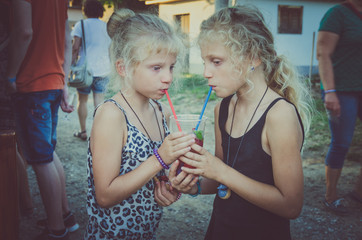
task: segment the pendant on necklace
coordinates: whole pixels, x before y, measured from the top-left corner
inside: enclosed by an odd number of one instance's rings
[[[224,200],[229,198],[231,195],[231,190],[226,186],[222,184],[221,184],[217,187],[218,191],[218,195],[221,199],[225,199]]]

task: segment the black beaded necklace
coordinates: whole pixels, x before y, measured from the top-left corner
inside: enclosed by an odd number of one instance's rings
[[[151,140],[152,148],[154,148],[154,146],[153,141],[145,127],[140,119],[134,110],[126,99],[122,92],[120,92],[122,96],[125,101],[136,117],[140,123],[147,135],[150,140]],[[161,131],[161,130],[155,108],[151,103],[149,103],[152,107],[154,111],[155,116],[159,131],[161,139],[161,141],[163,141],[163,137]]]
[[[242,137],[241,138],[238,148],[233,160],[231,167],[233,168],[237,158],[240,149],[242,144],[245,137],[246,132],[247,132],[252,121],[256,113],[256,112],[265,96],[268,90],[268,85],[264,93],[255,109],[251,118],[246,128]],[[231,190],[226,186],[222,184],[221,183],[218,187],[218,196],[222,199],[227,199],[229,198],[231,194]],[[234,106],[232,120],[230,129],[230,133],[228,139],[228,144],[227,155],[226,164],[229,165],[230,142],[232,131],[234,121],[236,106],[238,102],[238,98]]]

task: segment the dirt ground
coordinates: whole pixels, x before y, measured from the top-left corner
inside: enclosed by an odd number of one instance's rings
[[[362,238],[362,205],[346,197],[345,200],[350,212],[347,216],[338,216],[326,211],[321,204],[325,190],[324,183],[324,157],[327,150],[327,145],[323,150],[317,152],[305,151],[303,155],[304,181],[305,185],[304,198],[304,205],[301,215],[296,219],[291,221],[291,231],[293,239],[297,240],[346,239],[357,240]],[[79,128],[77,113],[65,114],[59,110],[58,142],[56,151],[64,165],[66,176],[67,194],[71,208],[80,226],[79,230],[70,234],[72,240],[81,240],[87,223],[86,202],[86,161],[87,143],[71,135]],[[179,201],[164,209],[164,214],[159,227],[157,240],[197,240],[202,239],[206,231],[211,213],[214,195],[194,198],[184,195]],[[22,218],[20,223],[19,240],[28,240],[41,233],[40,229],[36,228],[36,221],[46,216],[42,205],[38,188],[33,170],[29,166],[28,171],[29,182],[35,208],[32,218]],[[361,157],[358,162],[347,160],[339,183],[340,195],[346,195],[352,190],[361,166]],[[191,100],[187,98],[178,97],[173,100],[177,113],[199,113],[204,100]],[[217,101],[213,101],[208,104],[205,115],[209,117],[206,134],[207,138],[204,144],[209,151],[213,152],[213,108]],[[92,122],[92,99],[89,98],[89,113],[87,121],[87,128],[89,133]],[[353,149],[362,157],[362,152],[358,147]]]

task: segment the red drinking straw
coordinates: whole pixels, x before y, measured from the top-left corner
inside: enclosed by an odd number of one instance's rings
[[[175,119],[177,126],[180,132],[181,130],[182,132],[181,127],[179,123],[175,112],[174,107],[172,103],[169,95],[167,90],[165,90],[166,95],[170,106],[173,113],[173,115]]]

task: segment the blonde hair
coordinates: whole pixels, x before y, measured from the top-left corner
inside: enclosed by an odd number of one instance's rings
[[[175,70],[180,69],[185,50],[184,42],[180,34],[168,24],[155,15],[146,13],[135,13],[131,10],[127,9],[120,9],[112,14],[107,24],[107,31],[112,41],[110,47],[110,58],[112,66],[112,72],[111,79],[114,82],[119,82],[123,88],[123,86],[131,81],[134,69],[135,66],[153,54],[156,54],[162,51],[165,51],[169,54],[177,56],[177,62],[175,66]],[[125,77],[121,77],[117,72],[116,63],[119,60],[123,61],[125,69]]]
[[[284,97],[295,105],[302,118],[303,124],[306,132],[309,130],[312,113],[312,100],[307,82],[298,75],[295,69],[289,61],[283,56],[278,56],[275,50],[274,43],[274,38],[265,23],[262,14],[256,7],[249,5],[243,5],[230,8],[225,8],[215,13],[209,18],[202,22],[198,42],[200,46],[211,41],[221,41],[230,52],[230,56],[231,60],[235,66],[236,71],[241,75],[240,63],[247,59],[251,60],[260,59],[268,86],[282,97]],[[246,77],[247,84],[252,88],[254,83],[248,78],[252,70],[247,70]]]

